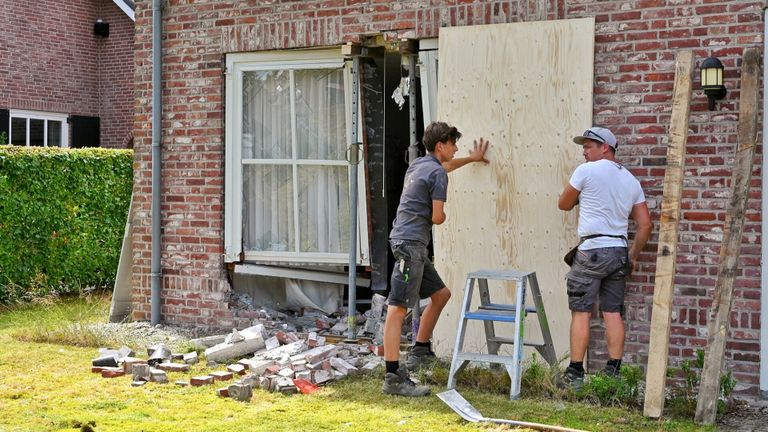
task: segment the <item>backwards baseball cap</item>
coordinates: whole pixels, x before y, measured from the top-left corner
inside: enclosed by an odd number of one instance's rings
[[[591,127],[584,132],[581,136],[577,136],[573,138],[573,142],[580,145],[587,139],[602,143],[607,144],[615,150],[617,147],[617,141],[615,136],[609,129],[601,127]]]

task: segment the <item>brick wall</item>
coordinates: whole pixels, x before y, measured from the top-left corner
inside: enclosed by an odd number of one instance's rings
[[[676,49],[689,48],[696,52],[697,63],[709,56],[717,56],[725,63],[728,94],[715,111],[707,111],[705,97],[697,89],[692,102],[671,345],[672,366],[693,355],[693,350],[706,344],[707,311],[717,275],[717,266],[738,117],[739,59],[744,47],[762,44],[761,1],[626,0],[414,1],[338,0],[290,2],[256,2],[169,0],[165,9],[163,137],[163,189],[162,222],[164,229],[162,260],[164,291],[163,318],[170,322],[225,327],[235,322],[225,303],[229,288],[223,262],[223,92],[222,69],[224,53],[332,45],[359,40],[362,33],[381,32],[389,39],[436,37],[440,27],[595,16],[596,20],[594,123],[612,127],[620,141],[619,158],[642,180],[654,221],[658,227]],[[134,256],[135,318],[149,319],[151,86],[151,1],[137,1],[136,80],[139,101],[135,118],[136,158]],[[736,286],[727,364],[750,394],[757,394],[759,338],[760,234],[760,171],[756,167]],[[627,297],[627,353],[624,360],[634,364],[646,364],[657,237],[656,232],[642,256],[640,269],[632,278]],[[591,351],[596,362],[605,358],[602,330],[595,329]]]
[[[21,109],[89,116],[101,116],[103,138],[103,146],[123,148],[122,141],[130,132],[132,111],[132,68],[131,59],[133,23],[111,0],[82,0],[65,2],[50,0],[19,0],[5,3],[0,10],[0,26],[3,30],[0,53],[0,108]],[[114,33],[120,33],[114,42],[101,43],[93,33],[93,23],[103,12]],[[119,62],[128,72],[114,73],[110,62]],[[111,88],[108,83],[115,74],[121,83],[121,88]],[[110,106],[102,112],[102,102]],[[113,125],[113,118],[120,124]]]
[[[99,111],[101,119],[101,147],[122,148],[132,145],[132,133],[135,97],[134,92],[134,58],[133,54],[134,40],[134,22],[111,0],[99,0],[98,5],[99,17],[110,24],[110,34],[108,38],[97,38],[99,74]]]

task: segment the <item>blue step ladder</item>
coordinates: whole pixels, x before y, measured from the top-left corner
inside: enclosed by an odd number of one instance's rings
[[[558,364],[545,311],[535,272],[524,272],[513,270],[478,270],[468,274],[465,287],[458,331],[451,364],[447,387],[452,390],[456,386],[456,375],[471,362],[479,362],[503,364],[511,378],[510,399],[518,399],[520,391],[523,351],[523,345],[534,346],[550,365]],[[488,354],[463,351],[464,338],[468,320],[483,320]],[[491,300],[487,280],[516,281],[515,305],[494,303]],[[529,342],[524,340],[524,326],[525,318],[528,313],[536,313],[544,342]],[[494,322],[513,323],[514,327],[512,339],[497,336]],[[477,280],[480,304],[477,310],[471,310],[474,287]],[[499,355],[499,348],[506,343],[512,345],[512,355]],[[534,306],[525,306],[526,286],[531,290]]]

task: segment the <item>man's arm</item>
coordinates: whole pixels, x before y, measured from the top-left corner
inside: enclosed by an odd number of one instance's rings
[[[632,269],[634,269],[639,254],[650,237],[653,226],[647,206],[646,202],[642,202],[634,205],[630,214],[631,218],[635,220],[637,227],[635,238],[633,243],[629,250],[629,257],[632,264]]]
[[[558,209],[565,211],[570,211],[579,203],[579,199],[580,191],[576,189],[568,183],[565,187],[562,193],[560,194],[558,202]]]
[[[445,201],[433,200],[432,203],[432,220],[433,224],[438,225],[444,223],[447,218],[447,216],[444,210]]]
[[[490,162],[484,157],[490,143],[482,138],[480,138],[479,143],[476,139],[474,142],[474,149],[471,151],[469,156],[460,158],[455,158],[449,161],[442,163],[442,165],[446,172],[450,172],[470,163],[475,162],[482,162],[486,164]]]

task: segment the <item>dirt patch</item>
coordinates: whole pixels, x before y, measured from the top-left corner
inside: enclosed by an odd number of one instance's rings
[[[768,431],[768,403],[760,401],[761,402],[741,402],[730,412],[724,415],[717,424],[719,431],[728,432]]]

